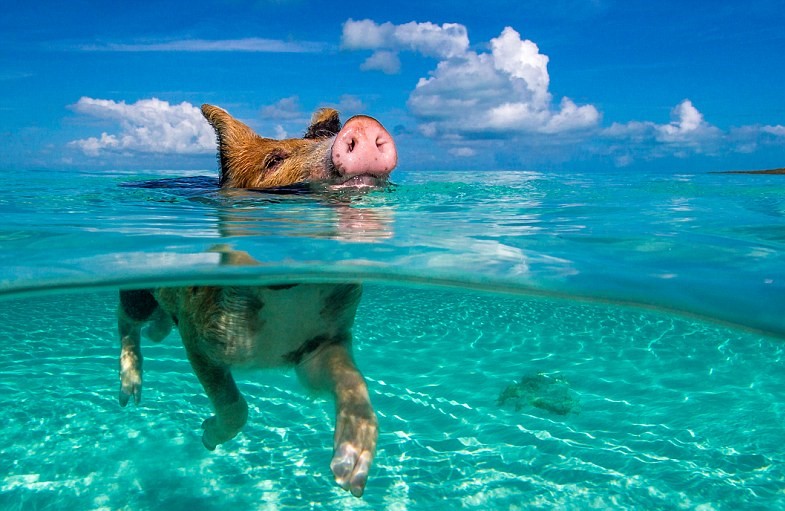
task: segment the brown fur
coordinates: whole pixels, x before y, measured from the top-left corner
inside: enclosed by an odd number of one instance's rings
[[[124,407],[132,396],[137,404],[141,396],[142,374],[141,333],[143,325],[148,324],[146,334],[152,341],[161,341],[176,326],[180,333],[189,360],[215,411],[203,424],[202,443],[211,450],[237,435],[247,420],[248,408],[232,377],[231,368],[239,366],[263,368],[293,366],[302,382],[311,389],[328,393],[335,398],[336,422],[331,467],[337,483],[357,497],[362,495],[375,451],[378,432],[377,420],[371,405],[366,384],[351,356],[351,329],[361,293],[360,284],[287,284],[266,286],[197,286],[121,291],[118,324],[121,341],[119,401]],[[302,139],[274,140],[258,136],[249,127],[216,106],[202,105],[203,114],[216,131],[221,172],[220,183],[223,188],[271,188],[305,182],[329,181],[337,173],[331,160],[332,141],[341,128],[338,112],[331,109],[317,110]],[[214,250],[224,265],[254,265],[259,263],[249,254],[218,245]]]
[[[338,112],[333,109],[325,108],[316,111],[303,138],[297,139],[275,140],[259,136],[248,126],[234,118],[221,108],[206,104],[202,106],[202,113],[216,131],[218,139],[219,157],[221,168],[220,186],[231,188],[252,188],[261,189],[285,186],[305,181],[329,179],[334,172],[330,160],[330,139],[340,131],[341,125]]]

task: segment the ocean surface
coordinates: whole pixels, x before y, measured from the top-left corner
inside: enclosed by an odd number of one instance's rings
[[[366,193],[307,193],[301,189],[220,192],[211,172],[101,173],[0,171],[5,186],[0,198],[0,500],[1,510],[284,510],[319,509],[416,510],[632,509],[763,510],[785,508],[785,176],[680,173],[398,172],[389,188]],[[364,281],[364,291],[354,328],[354,356],[367,380],[380,425],[378,451],[364,496],[358,500],[334,485],[329,467],[332,448],[333,404],[307,394],[291,371],[242,372],[235,375],[251,409],[248,423],[239,437],[211,452],[202,447],[200,424],[211,408],[187,361],[176,331],[161,343],[143,342],[145,379],[141,404],[119,407],[117,289],[204,284],[248,285]],[[259,265],[222,266],[218,250],[246,251]]]

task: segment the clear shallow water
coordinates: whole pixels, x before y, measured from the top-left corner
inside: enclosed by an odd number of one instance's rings
[[[396,190],[357,197],[215,193],[204,180],[189,180],[172,188],[121,187],[139,176],[36,174],[7,178],[7,193],[0,198],[0,284],[7,299],[0,301],[0,413],[5,435],[0,457],[9,468],[0,473],[0,507],[11,509],[309,509],[552,509],[556,508],[771,509],[785,506],[782,440],[785,436],[785,374],[783,370],[785,183],[779,176],[692,176],[556,175],[524,173],[402,174]],[[332,430],[331,404],[305,396],[293,375],[277,372],[241,374],[238,379],[252,409],[243,435],[212,454],[201,447],[199,425],[210,409],[175,333],[161,344],[145,343],[145,388],[141,406],[122,410],[117,403],[116,285],[338,279],[348,277],[369,280],[355,325],[355,350],[380,419],[379,450],[365,497],[355,500],[333,486],[328,468]],[[565,381],[576,406],[564,416],[522,401],[499,405],[500,394],[521,378],[540,374]],[[210,248],[220,243],[246,251],[265,264],[252,268],[220,267]]]
[[[687,312],[785,337],[785,180],[780,176],[701,174],[696,175],[546,174],[527,172],[485,172],[403,173],[395,176],[399,185],[392,191],[361,196],[322,196],[249,192],[221,193],[214,190],[214,178],[195,177],[156,183],[155,189],[139,185],[157,176],[26,172],[4,174],[6,191],[0,198],[0,241],[0,293],[79,287],[110,282],[181,282],[206,281],[323,278],[403,279],[412,281],[606,300]],[[220,243],[247,252],[264,263],[256,268],[219,267],[217,254],[208,252]]]

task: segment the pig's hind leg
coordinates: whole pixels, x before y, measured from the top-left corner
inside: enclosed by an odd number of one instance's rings
[[[162,308],[158,307],[150,318],[147,326],[143,331],[144,336],[155,342],[159,342],[166,338],[173,328],[174,327],[174,323],[170,315]]]
[[[332,392],[335,399],[336,411],[336,423],[334,437],[334,449],[331,468],[337,483],[344,489],[359,497],[363,494],[369,471],[375,452],[378,434],[378,425],[376,416],[371,405],[366,383],[363,377],[353,362],[348,341],[336,343],[327,343],[297,365],[297,372],[303,382],[312,389]]]
[[[120,405],[125,407],[132,396],[135,403],[139,403],[141,398],[142,378],[142,357],[140,343],[142,325],[162,312],[151,292],[147,290],[123,290],[119,292],[120,303],[118,309],[118,328],[121,342],[120,369],[121,386],[119,396]]]

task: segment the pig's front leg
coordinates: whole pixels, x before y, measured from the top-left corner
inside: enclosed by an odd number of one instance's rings
[[[305,384],[315,390],[331,391],[335,399],[336,411],[336,423],[334,437],[334,450],[331,467],[337,483],[358,498],[363,494],[369,471],[375,452],[378,433],[377,419],[371,405],[366,383],[352,359],[348,343],[328,344],[323,346],[297,366],[298,374]]]
[[[209,450],[215,450],[217,446],[230,440],[239,433],[246,422],[248,414],[248,405],[240,393],[232,376],[229,367],[216,363],[193,347],[193,343],[186,333],[183,339],[189,360],[215,411],[215,415],[205,420],[202,425],[203,430],[202,441],[204,446]]]

